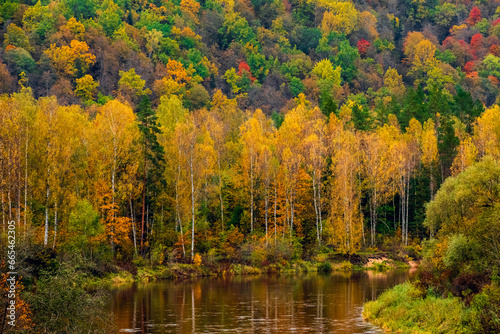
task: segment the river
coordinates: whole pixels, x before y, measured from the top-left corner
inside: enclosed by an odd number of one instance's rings
[[[363,303],[374,299],[386,289],[407,280],[409,276],[409,271],[391,271],[383,272],[366,271],[364,272],[335,272],[324,275],[314,273],[302,274],[284,274],[277,276],[260,275],[256,276],[240,276],[220,278],[205,278],[186,281],[165,281],[157,283],[139,284],[118,288],[113,291],[109,307],[114,314],[116,324],[120,333],[289,333],[382,333],[378,329],[363,321],[361,314]]]

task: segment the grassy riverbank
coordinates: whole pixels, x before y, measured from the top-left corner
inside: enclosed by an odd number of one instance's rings
[[[365,306],[363,312],[364,319],[382,328],[387,331],[405,333],[466,333],[468,326],[465,320],[469,317],[465,308],[458,298],[441,298],[434,296],[427,296],[420,290],[408,282],[403,284],[396,286],[380,295],[376,301],[368,302]]]
[[[417,334],[422,333],[497,333],[500,326],[500,288],[495,285],[488,285],[483,288],[482,292],[474,296],[469,304],[459,297],[449,296],[445,298],[435,295],[430,291],[425,291],[408,282],[389,289],[379,296],[377,300],[366,303],[363,312],[364,319],[382,328],[388,332]]]

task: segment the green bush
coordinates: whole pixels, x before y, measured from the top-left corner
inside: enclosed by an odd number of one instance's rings
[[[151,266],[156,266],[164,263],[165,258],[165,254],[166,248],[165,246],[161,244],[157,244],[152,248],[150,258],[150,262]]]
[[[462,234],[457,234],[451,236],[449,240],[448,249],[443,257],[443,261],[446,267],[453,269],[463,267],[467,263],[472,262],[476,262],[474,260],[477,256],[476,248],[477,248],[474,242],[470,241],[467,237]]]
[[[259,267],[266,261],[267,257],[266,242],[262,239],[252,239],[242,245],[240,252],[242,259],[249,264]]]
[[[373,269],[376,271],[384,271],[388,269],[389,269],[389,267],[386,263],[386,261],[381,262],[383,263],[373,263]]]
[[[331,266],[330,262],[322,262],[324,263],[320,263],[317,268],[318,273],[328,273],[332,271],[332,264]]]
[[[203,262],[207,265],[210,266],[215,266],[218,262],[220,260],[220,256],[216,248],[213,248],[209,250],[205,257]]]
[[[500,333],[500,287],[492,285],[484,287],[483,291],[475,296],[471,304],[473,324],[473,329],[478,333]]]
[[[349,271],[353,269],[353,264],[351,262],[347,261],[343,261],[340,265],[339,269],[345,271]]]
[[[265,261],[267,257],[267,253],[265,248],[261,247],[258,247],[254,249],[251,254],[251,261],[252,265],[258,267],[262,266],[263,262]]]

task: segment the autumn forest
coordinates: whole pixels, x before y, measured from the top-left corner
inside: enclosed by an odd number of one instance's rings
[[[496,1],[378,0],[153,0],[7,0],[0,3],[0,210],[4,235],[9,221],[16,221],[18,242],[24,244],[24,261],[36,267],[26,271],[26,285],[34,284],[39,276],[38,267],[53,271],[65,261],[75,261],[93,275],[102,275],[111,263],[128,271],[133,266],[187,263],[210,265],[236,262],[261,267],[317,258],[320,253],[351,255],[363,251],[389,250],[400,259],[421,258],[421,240],[442,237],[444,257],[451,237],[431,215],[435,198],[442,184],[461,175],[477,162],[500,157],[500,8]]]

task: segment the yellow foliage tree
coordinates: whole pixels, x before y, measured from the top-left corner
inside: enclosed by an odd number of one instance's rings
[[[399,75],[396,69],[389,67],[384,76],[384,86],[388,88],[391,93],[392,94],[396,96],[401,96],[405,93],[406,89],[402,79],[402,75]]]
[[[379,34],[377,31],[376,26],[377,22],[378,22],[375,16],[375,15],[368,11],[364,11],[360,14],[359,18],[359,22],[363,30],[369,34],[372,39],[374,39],[378,38]]]
[[[43,52],[50,58],[52,64],[60,76],[75,76],[79,68],[83,72],[87,71],[90,65],[94,64],[96,58],[93,54],[89,52],[89,48],[86,42],[81,42],[77,40],[72,40],[69,46],[65,45],[57,48],[55,44],[51,44],[50,48]]]
[[[436,47],[430,40],[424,39],[415,46],[412,63],[412,71],[417,71],[421,70],[427,72],[431,67],[436,66],[436,61],[435,57]]]
[[[65,26],[75,37],[75,38],[79,40],[83,38],[85,32],[85,28],[84,25],[73,17],[71,17],[68,21]]]
[[[500,158],[500,107],[496,105],[491,108],[487,109],[481,116],[476,119],[474,126],[474,132],[473,139],[478,151],[478,157],[482,158],[487,155],[491,155],[496,158]]]
[[[195,231],[196,225],[196,215],[200,193],[207,180],[213,173],[215,158],[215,154],[212,140],[206,126],[206,111],[198,111],[196,114],[187,116],[184,122],[177,124],[175,131],[177,150],[179,154],[180,177],[184,181],[181,183],[185,186],[190,199],[189,203],[191,227],[191,260],[193,260],[194,254]]]
[[[76,85],[75,94],[80,97],[84,100],[86,101],[91,100],[93,100],[96,92],[99,85],[99,81],[95,82],[92,76],[87,74],[87,75],[83,76],[82,78],[76,79]]]
[[[197,2],[193,0],[182,0],[180,6],[181,4],[181,8],[182,12],[186,14],[195,24],[199,24],[198,13],[200,8],[200,4]]]
[[[457,150],[457,155],[455,156],[451,170],[452,175],[455,176],[462,172],[470,166],[476,161],[478,152],[477,153],[477,148],[474,143],[470,135],[466,135],[460,142],[460,144]]]
[[[330,145],[329,149],[332,155],[330,190],[330,215],[328,220],[329,238],[330,243],[334,244],[337,249],[346,254],[351,254],[355,252],[360,248],[363,234],[363,221],[362,214],[359,209],[360,205],[360,190],[359,175],[361,164],[360,146],[359,139],[353,131],[345,128],[345,122],[339,119],[335,115],[331,115],[329,125]]]
[[[416,46],[422,41],[425,39],[425,38],[422,33],[418,32],[409,32],[405,40],[403,48],[404,53],[406,57],[406,61],[411,64],[413,63],[413,58],[414,60]]]
[[[259,174],[258,171],[258,163],[259,156],[263,154],[264,141],[271,131],[271,125],[269,120],[267,120],[261,109],[257,109],[253,115],[240,128],[242,144],[241,167],[246,176],[244,179],[250,195],[250,224],[251,232],[253,232],[254,226],[256,188],[257,179]],[[269,162],[270,158],[266,161]]]
[[[127,194],[119,193],[119,189],[123,191],[126,187],[125,183],[131,181],[127,174],[135,175],[137,171],[139,154],[134,154],[139,136],[139,130],[136,116],[130,107],[116,100],[112,100],[100,108],[93,122],[91,147],[90,168],[89,174],[93,176],[96,187],[94,196],[95,206],[100,207],[103,213],[102,218],[106,225],[106,230],[113,250],[117,242],[121,243],[125,242],[124,230],[130,231],[130,219],[118,216],[118,198],[127,198]]]
[[[358,26],[359,12],[355,8],[353,4],[349,1],[342,2],[330,1],[324,1],[323,5],[328,9],[324,14],[321,27],[322,32],[325,37],[331,32],[337,32],[347,34],[349,34],[355,30]]]
[[[166,75],[160,80],[156,80],[154,86],[155,92],[159,95],[167,95],[167,96],[180,93],[185,86],[191,82],[192,78],[192,73],[191,73],[183,67],[182,63],[170,58],[166,66]]]
[[[386,124],[375,131],[362,136],[363,162],[364,188],[368,191],[369,197],[371,237],[371,246],[375,247],[375,242],[376,226],[378,222],[378,210],[379,206],[385,203],[395,192],[395,181],[396,165],[393,158],[394,146],[399,134],[397,130],[394,126]]]

